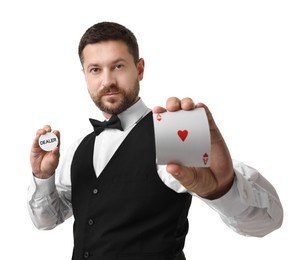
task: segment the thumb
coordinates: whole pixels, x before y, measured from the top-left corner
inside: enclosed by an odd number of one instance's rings
[[[181,170],[182,166],[175,164],[169,164],[166,166],[166,170],[171,174],[174,176],[175,176],[179,175]]]
[[[191,168],[182,166],[175,164],[168,164],[166,168],[167,171],[184,186],[187,188],[191,188],[189,187],[194,183],[195,179],[195,173]]]

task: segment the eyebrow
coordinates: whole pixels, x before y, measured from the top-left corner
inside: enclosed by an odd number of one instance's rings
[[[121,58],[117,58],[117,59],[111,62],[110,64],[115,64],[119,62],[123,62],[127,63],[127,61],[125,59]],[[99,63],[91,63],[87,65],[87,68],[94,67],[99,67],[100,66]]]
[[[96,63],[91,63],[87,65],[87,68],[100,66]]]

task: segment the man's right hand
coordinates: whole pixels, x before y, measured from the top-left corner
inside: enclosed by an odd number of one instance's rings
[[[45,125],[43,128],[38,130],[36,134],[36,136],[33,142],[30,154],[30,161],[32,169],[33,175],[38,178],[42,179],[46,179],[50,177],[54,174],[56,168],[57,168],[59,161],[60,153],[59,149],[60,141],[60,135],[59,131],[53,131],[53,132],[58,138],[59,142],[58,146],[51,151],[45,151],[40,148],[39,144],[39,140],[40,136],[52,131],[51,127],[49,125]]]

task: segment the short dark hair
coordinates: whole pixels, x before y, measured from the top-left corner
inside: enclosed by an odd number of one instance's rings
[[[103,41],[107,41],[111,40],[122,41],[127,45],[129,52],[133,57],[135,62],[138,62],[139,58],[139,49],[136,37],[131,31],[124,26],[120,24],[112,22],[102,22],[94,25],[87,29],[83,35],[80,41],[78,49],[78,54],[82,65],[84,61],[83,55],[83,51],[86,45],[96,43]]]

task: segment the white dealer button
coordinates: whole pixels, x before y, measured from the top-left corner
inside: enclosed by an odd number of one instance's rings
[[[39,146],[45,151],[50,151],[57,147],[58,143],[58,137],[53,133],[49,132],[44,135],[41,135],[39,139]]]

